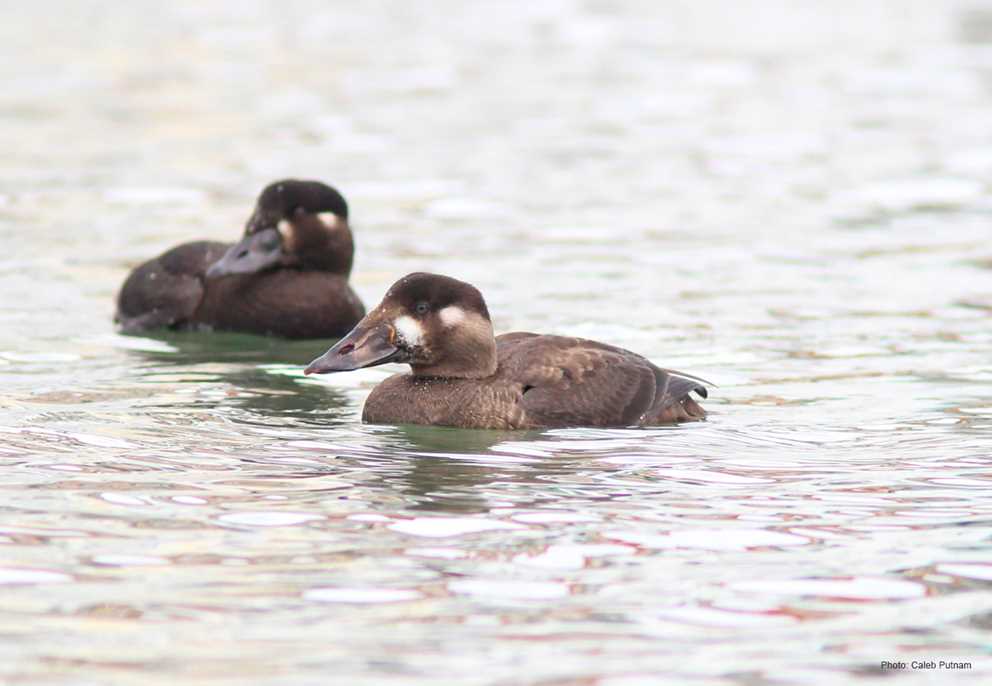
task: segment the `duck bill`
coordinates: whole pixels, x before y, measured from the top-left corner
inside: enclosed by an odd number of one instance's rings
[[[249,234],[236,244],[230,247],[220,259],[209,267],[206,273],[206,279],[214,279],[229,275],[258,273],[278,266],[281,262],[283,255],[280,235],[276,229],[268,229],[255,233]]]
[[[364,319],[346,336],[321,356],[310,363],[303,372],[307,375],[356,370],[400,360],[403,351],[396,344],[396,330],[386,324],[367,323]]]

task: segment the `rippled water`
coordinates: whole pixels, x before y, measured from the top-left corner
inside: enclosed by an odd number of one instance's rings
[[[0,24],[0,323],[0,679],[12,684],[195,683],[588,685],[838,683],[877,679],[882,660],[968,660],[972,670],[900,670],[899,682],[979,682],[992,676],[992,244],[992,8],[986,3],[892,2],[630,4],[585,2],[475,3],[78,3],[9,5]],[[468,279],[484,290],[499,330],[527,329],[589,336],[716,381],[707,423],[655,429],[498,433],[360,425],[362,399],[388,369],[310,380],[300,370],[327,342],[289,343],[236,335],[119,337],[111,326],[114,292],[131,266],[183,239],[234,237],[262,184],[284,175],[322,178],[339,186],[352,203],[357,243],[355,286],[369,305],[402,273],[426,268]]]

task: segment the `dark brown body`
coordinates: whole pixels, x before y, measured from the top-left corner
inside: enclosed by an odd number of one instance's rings
[[[470,428],[517,429],[581,426],[612,427],[645,426],[703,419],[707,414],[689,394],[692,390],[705,397],[707,393],[702,383],[659,368],[641,356],[627,350],[584,339],[519,332],[496,336],[497,367],[495,373],[485,378],[447,378],[402,374],[394,375],[378,385],[367,398],[362,420],[370,423],[421,424]]]
[[[209,266],[222,257],[232,244],[199,241],[180,245],[137,267],[126,280],[118,296],[116,320],[124,332],[133,333],[159,328],[224,330],[296,338],[334,338],[346,334],[364,315],[364,307],[347,282],[347,274],[289,268],[280,268],[255,274],[232,275],[209,280],[204,277]]]

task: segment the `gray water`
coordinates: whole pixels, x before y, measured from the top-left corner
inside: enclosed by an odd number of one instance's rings
[[[975,2],[613,3],[542,1],[523,3],[4,3],[0,37],[0,681],[11,684],[428,684],[580,686],[826,684],[854,682],[977,683],[992,676],[992,193],[992,4]],[[234,335],[119,336],[111,324],[115,291],[132,266],[185,239],[234,239],[264,183],[290,174],[333,182],[351,201],[357,245],[354,285],[369,306],[409,270],[435,270],[474,282],[486,296],[498,331],[529,330],[595,337],[714,381],[709,422],[668,428],[500,433],[360,424],[362,400],[390,368],[312,379],[300,370],[328,341],[288,342]],[[973,668],[881,671],[882,660],[957,660]]]

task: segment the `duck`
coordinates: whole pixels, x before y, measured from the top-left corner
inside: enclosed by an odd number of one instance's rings
[[[390,363],[408,364],[411,372],[392,375],[374,387],[364,404],[362,422],[374,424],[406,424],[508,430],[574,427],[640,427],[703,420],[707,415],[692,394],[706,399],[709,382],[691,375],[659,367],[642,356],[622,348],[581,338],[516,331],[495,336],[488,308],[480,291],[470,284],[444,275],[416,272],[401,278],[389,288],[381,303],[368,313],[348,334],[304,369],[306,375],[349,371]]]
[[[136,267],[125,280],[118,294],[115,321],[122,333],[133,334],[158,329],[234,331],[296,339],[341,337],[356,325],[365,313],[364,305],[348,283],[355,248],[348,220],[348,205],[337,189],[314,180],[282,179],[265,186],[258,198],[239,241],[232,244],[205,240],[183,243]]]

